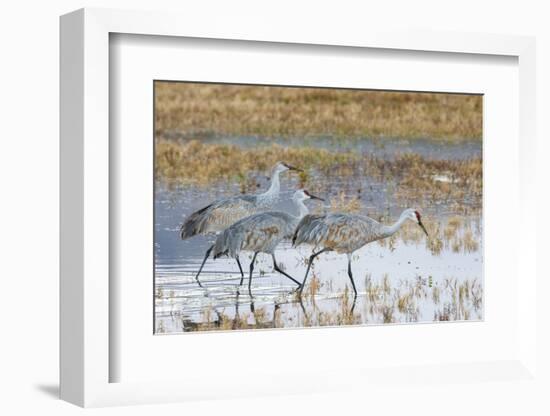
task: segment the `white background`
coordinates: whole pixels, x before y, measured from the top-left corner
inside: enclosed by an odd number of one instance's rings
[[[514,230],[507,232],[512,241],[503,240],[501,232],[519,212],[517,134],[518,72],[516,58],[449,56],[436,60],[432,54],[361,50],[334,51],[321,48],[265,46],[260,51],[257,45],[182,40],[165,43],[162,38],[113,36],[111,55],[111,113],[117,127],[111,130],[112,186],[111,202],[114,216],[110,251],[118,260],[110,278],[118,288],[115,336],[111,343],[118,358],[110,379],[123,383],[187,379],[200,380],[207,374],[207,385],[215,389],[211,374],[222,381],[224,375],[233,374],[233,386],[243,385],[243,379],[255,377],[261,380],[269,374],[300,380],[303,374],[347,368],[351,370],[402,367],[446,362],[461,363],[507,360],[516,357],[519,337],[517,332],[517,252]],[[484,113],[484,272],[485,310],[483,322],[465,325],[399,325],[369,328],[345,328],[298,331],[258,331],[246,334],[230,333],[193,334],[174,336],[151,336],[153,321],[151,275],[152,268],[153,194],[143,189],[152,189],[153,159],[151,133],[153,129],[153,79],[216,81],[220,82],[392,89],[397,90],[483,93]],[[263,364],[243,369],[244,364],[256,362]],[[223,393],[232,387],[221,381]],[[267,384],[266,391],[283,387]]]
[[[537,35],[538,81],[539,187],[546,190],[540,201],[540,237],[550,231],[542,216],[548,206],[548,163],[550,130],[546,121],[550,112],[550,34],[544,2],[526,1],[399,1],[330,2],[326,6],[321,2],[271,2],[272,6],[255,2],[233,1],[214,5],[208,2],[158,1],[120,0],[83,2],[54,0],[48,2],[28,1],[5,3],[0,11],[0,35],[2,51],[0,101],[1,126],[0,173],[2,180],[2,199],[0,203],[2,280],[0,311],[3,332],[0,344],[0,412],[4,414],[40,413],[73,414],[83,410],[57,400],[58,344],[58,15],[85,6],[178,10],[190,13],[220,13],[225,15],[242,14],[281,21],[281,31],[289,24],[307,28],[308,24],[325,24],[328,31],[337,31],[340,25],[388,25],[394,27],[423,27],[448,30]],[[366,391],[360,397],[342,392],[321,396],[266,398],[171,405],[92,410],[101,414],[148,414],[155,412],[198,414],[297,414],[301,412],[324,414],[376,413],[383,414],[411,412],[421,414],[549,414],[549,405],[546,398],[550,385],[544,391],[505,383],[470,385],[458,382],[454,387],[433,385],[429,390],[411,388],[396,395],[394,387],[388,386],[387,392],[374,398]],[[545,374],[549,374],[549,331],[539,333],[544,349],[537,358]],[[538,320],[549,322],[548,309],[539,302]],[[422,407],[410,409],[411,397],[425,396]],[[548,248],[539,237],[539,260]],[[538,290],[542,295],[550,289],[547,281]]]

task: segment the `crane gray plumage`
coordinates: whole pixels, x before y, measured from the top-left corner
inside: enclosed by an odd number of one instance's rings
[[[292,201],[299,214],[295,215],[284,212],[277,211],[258,213],[242,219],[231,225],[218,236],[213,246],[208,250],[196,277],[199,283],[198,277],[208,256],[212,253],[214,259],[224,256],[235,258],[239,266],[241,274],[241,285],[244,278],[239,258],[240,251],[250,251],[254,253],[250,266],[249,293],[251,289],[251,279],[255,260],[258,253],[266,253],[272,256],[275,270],[284,275],[299,285],[301,284],[285,272],[280,269],[275,258],[275,249],[284,238],[290,239],[293,235],[295,228],[303,217],[308,214],[308,210],[303,201],[310,199],[321,199],[310,194],[304,190],[299,190],[294,193]]]
[[[323,215],[309,215],[304,217],[296,229],[293,239],[293,245],[297,246],[304,243],[311,244],[317,247],[329,248],[340,253],[352,252],[370,242],[384,237],[385,230],[383,225],[371,218],[364,216],[352,214],[334,213]]]
[[[279,177],[280,173],[290,170],[301,170],[282,162],[278,162],[274,167],[272,171],[271,183],[269,188],[265,193],[254,195],[239,195],[218,200],[199,210],[193,213],[185,220],[180,229],[180,235],[181,239],[186,239],[196,235],[201,235],[220,232],[240,219],[251,215],[255,213],[267,210],[273,206],[278,200],[280,191],[280,182]]]
[[[180,234],[181,239],[186,239],[196,235],[200,235],[222,231],[237,220],[250,215],[258,211],[262,206],[257,201],[257,197],[252,195],[242,195],[218,200],[203,208],[191,214],[185,221],[181,227]]]
[[[291,238],[300,219],[284,212],[266,212],[256,214],[240,220],[225,230],[216,240],[213,251],[214,260],[224,255],[234,258],[243,250],[264,252],[269,254],[273,253],[278,244],[285,238]]]
[[[294,247],[303,244],[309,244],[314,246],[314,250],[318,248],[321,249],[310,256],[305,276],[300,289],[300,294],[303,289],[313,260],[323,252],[331,251],[348,254],[348,274],[356,296],[357,292],[351,269],[351,257],[353,252],[374,241],[389,237],[399,230],[403,223],[407,220],[414,220],[422,229],[428,235],[422,222],[419,212],[413,209],[406,209],[401,215],[398,221],[390,226],[382,224],[371,218],[362,215],[339,213],[334,213],[323,215],[306,215],[297,226],[292,241]]]

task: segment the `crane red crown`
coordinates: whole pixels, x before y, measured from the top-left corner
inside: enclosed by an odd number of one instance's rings
[[[421,216],[419,212],[417,211],[415,211],[415,214],[417,218],[418,222],[422,221],[421,220]]]

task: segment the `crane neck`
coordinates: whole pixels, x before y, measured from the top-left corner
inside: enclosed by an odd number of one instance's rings
[[[272,174],[270,186],[268,190],[265,193],[261,194],[261,196],[269,199],[274,198],[274,199],[278,197],[280,190],[280,186],[279,173],[280,172],[276,171]]]
[[[384,237],[388,237],[391,236],[396,233],[407,219],[407,216],[403,212],[400,217],[394,224],[387,226],[383,226],[383,231]]]
[[[293,197],[293,201],[296,208],[297,208],[298,214],[296,217],[297,219],[301,219],[305,216],[309,214],[309,210],[302,200],[300,199],[294,199]]]

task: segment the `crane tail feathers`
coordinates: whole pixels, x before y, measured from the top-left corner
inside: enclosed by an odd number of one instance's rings
[[[207,228],[208,222],[207,223],[208,218],[209,210],[212,206],[211,204],[191,214],[185,221],[180,228],[180,238],[184,240],[193,236],[201,234],[204,234]]]
[[[322,219],[326,216],[322,215],[306,215],[300,222],[297,227],[292,238],[292,242],[293,248],[303,243],[314,244],[318,243],[315,240],[318,235],[320,230],[324,225]]]

